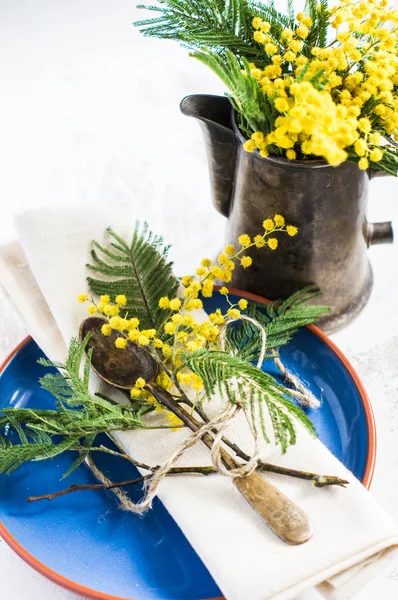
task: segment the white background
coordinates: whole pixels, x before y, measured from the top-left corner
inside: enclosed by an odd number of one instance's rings
[[[211,206],[204,146],[198,124],[179,114],[179,101],[189,93],[223,93],[223,87],[208,70],[173,43],[143,38],[132,26],[132,21],[143,16],[134,9],[135,0],[0,0],[0,7],[0,244],[13,239],[13,215],[28,208],[72,204],[104,205],[134,222],[136,218],[148,220],[152,228],[174,245],[173,257],[178,275],[190,272],[204,255],[213,255],[222,244],[224,220]],[[397,245],[372,248],[369,252],[375,275],[375,288],[369,305],[356,322],[333,338],[353,360],[370,391],[376,415],[379,439],[378,464],[372,489],[376,497],[398,518],[398,451],[396,441],[398,426],[398,385],[393,371],[398,370],[398,324]],[[76,596],[60,589],[31,570],[0,540],[0,597],[6,600],[77,600]],[[391,178],[371,182],[370,218],[376,220],[395,219],[398,228],[398,183]],[[25,331],[0,288],[0,361],[22,339]],[[398,565],[391,565],[390,571],[380,576],[358,595],[354,600],[391,600],[398,597]],[[313,600],[319,596],[309,591],[299,600]],[[382,383],[381,371],[389,381]]]

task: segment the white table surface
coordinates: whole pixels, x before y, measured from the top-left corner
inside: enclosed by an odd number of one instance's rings
[[[156,233],[162,233],[175,248],[172,253],[177,273],[191,272],[203,256],[215,254],[222,243],[224,220],[211,206],[205,154],[199,128],[195,122],[180,115],[178,106],[181,98],[190,93],[223,93],[223,87],[212,74],[173,43],[145,39],[130,25],[137,17],[133,0],[1,0],[0,7],[0,199],[1,206],[0,243],[14,238],[13,215],[28,208],[72,204],[105,205],[131,219],[147,219]],[[378,458],[372,489],[379,501],[398,518],[398,312],[397,245],[371,248],[369,252],[375,275],[374,290],[369,304],[357,320],[333,338],[353,361],[369,391],[375,412],[378,432]],[[6,600],[79,600],[76,596],[57,587],[26,566],[0,539],[0,597]],[[398,182],[390,178],[371,182],[370,220],[395,220],[398,228]],[[0,362],[26,334],[9,300],[0,289]],[[390,600],[398,597],[398,563],[386,571],[355,596],[355,600]],[[310,590],[299,600],[314,600],[321,596]]]

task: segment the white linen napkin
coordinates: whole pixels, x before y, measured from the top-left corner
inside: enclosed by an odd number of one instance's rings
[[[314,585],[327,598],[338,600],[350,599],[387,561],[398,548],[398,525],[352,475],[318,440],[314,440],[300,427],[297,444],[282,457],[277,449],[268,447],[266,458],[271,462],[308,471],[337,475],[351,482],[347,488],[315,488],[309,482],[268,474],[267,478],[299,505],[312,519],[315,534],[310,541],[300,546],[288,546],[278,539],[240,495],[226,476],[173,476],[163,481],[159,493],[160,498],[207,567],[228,600],[288,600]],[[71,337],[77,334],[80,322],[86,317],[85,309],[76,302],[76,295],[86,291],[85,279],[91,239],[106,241],[105,228],[111,224],[123,235],[131,235],[132,224],[117,226],[107,214],[93,213],[91,209],[70,208],[61,210],[45,209],[26,213],[17,218],[16,226],[23,252],[17,243],[0,250],[0,280],[21,312],[33,337],[50,358],[59,360],[65,357],[67,345]],[[154,465],[162,463],[187,433],[182,430],[174,433],[158,431],[120,432],[119,440],[134,458]],[[180,460],[180,464],[209,464],[209,453],[203,444],[199,444]],[[231,430],[237,442],[247,448],[248,441],[244,427],[239,420]]]

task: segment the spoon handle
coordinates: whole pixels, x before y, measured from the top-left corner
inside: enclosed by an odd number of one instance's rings
[[[307,515],[292,501],[264,478],[258,472],[254,472],[250,475],[233,479],[233,483],[240,492],[250,504],[261,516],[276,535],[285,542],[292,545],[302,544],[310,539],[313,533],[312,525]],[[202,424],[177,403],[168,392],[156,384],[147,382],[146,387],[158,401],[173,412],[193,431],[197,431]],[[221,449],[221,456],[224,463],[229,469],[241,466],[225,449]],[[208,448],[212,448],[213,440],[212,435],[206,434],[201,438]]]

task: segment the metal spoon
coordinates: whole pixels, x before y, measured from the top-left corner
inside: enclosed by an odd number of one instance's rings
[[[80,328],[80,339],[83,340],[89,332],[90,336],[85,350],[93,349],[92,358],[92,366],[94,370],[106,383],[123,390],[130,390],[138,377],[143,377],[147,383],[145,387],[149,390],[158,401],[177,415],[192,431],[197,431],[202,425],[178,403],[169,393],[154,382],[158,372],[158,365],[149,352],[145,348],[130,343],[125,350],[121,351],[115,347],[115,340],[118,335],[115,331],[109,336],[104,336],[101,332],[101,327],[104,323],[104,319],[97,317],[89,317],[82,324]],[[313,533],[312,525],[307,515],[294,503],[258,473],[255,472],[248,476],[232,479],[233,483],[245,498],[262,517],[275,534],[288,543],[294,545],[301,544],[309,540]],[[231,469],[241,466],[226,450],[222,449],[222,459],[227,468]],[[213,440],[210,434],[206,434],[201,438],[208,448],[212,448]]]

